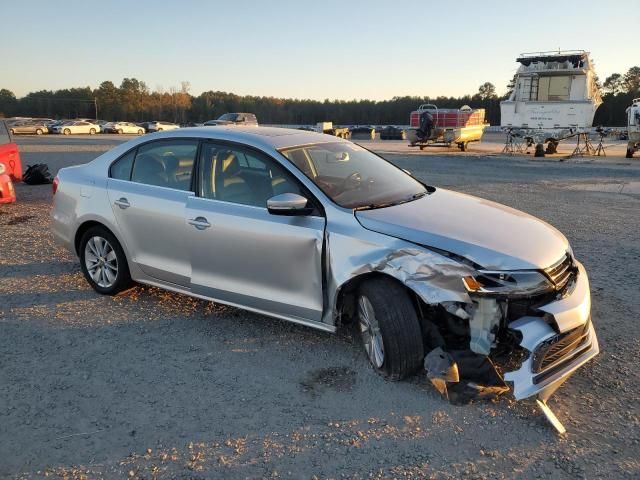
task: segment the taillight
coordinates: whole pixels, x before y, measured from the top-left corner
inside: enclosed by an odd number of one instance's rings
[[[59,183],[59,180],[57,176],[53,179],[52,186],[53,193],[54,195],[56,194]]]

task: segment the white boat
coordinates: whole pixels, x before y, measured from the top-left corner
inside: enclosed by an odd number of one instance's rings
[[[628,158],[632,158],[634,153],[640,149],[640,98],[633,99],[633,101],[631,106],[627,108],[627,120],[628,142],[626,157]]]
[[[551,140],[559,140],[568,136],[587,131],[592,125],[595,112],[602,103],[593,63],[588,52],[581,50],[528,53],[521,54],[516,61],[520,64],[515,77],[514,88],[508,100],[501,101],[501,125],[504,129],[523,130],[538,143]]]

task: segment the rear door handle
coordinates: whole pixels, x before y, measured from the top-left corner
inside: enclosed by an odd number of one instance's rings
[[[203,230],[207,228],[211,227],[211,225],[205,217],[200,216],[193,219],[189,219],[187,222],[194,227],[199,230]]]
[[[126,208],[130,207],[130,205],[127,199],[124,197],[114,201],[114,204],[118,206],[122,209],[126,209]]]

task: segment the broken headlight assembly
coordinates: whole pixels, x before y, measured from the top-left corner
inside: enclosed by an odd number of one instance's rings
[[[512,296],[517,295],[528,296],[541,294],[550,292],[554,290],[554,286],[547,276],[540,272],[535,270],[523,271],[489,271],[479,270],[478,275],[464,277],[462,280],[467,292],[479,295],[495,296],[506,295]]]

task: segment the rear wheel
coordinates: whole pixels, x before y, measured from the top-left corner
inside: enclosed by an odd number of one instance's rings
[[[367,281],[359,288],[357,299],[357,310],[358,324],[364,347],[370,362],[376,371],[391,380],[399,380],[413,374],[422,366],[424,355],[421,330],[418,317],[407,290],[395,281],[383,278],[378,278]]]
[[[71,133],[69,129],[64,129],[63,132],[64,135],[70,135],[70,133]]]
[[[97,131],[93,128],[92,127],[89,131],[90,135],[94,135],[96,132]]]
[[[634,150],[633,148],[627,148],[626,154],[626,158],[633,158]]]
[[[15,135],[15,133],[14,129],[11,129],[9,130],[11,135]]]
[[[36,129],[36,135],[41,135],[43,134],[43,130],[41,129]]]
[[[144,133],[142,129],[140,129],[137,131],[138,135],[143,135],[143,133]]]
[[[103,226],[95,226],[85,232],[80,242],[79,250],[81,269],[85,277],[94,290],[102,294],[113,295],[127,288],[132,283],[125,254],[118,241],[112,233]]]

